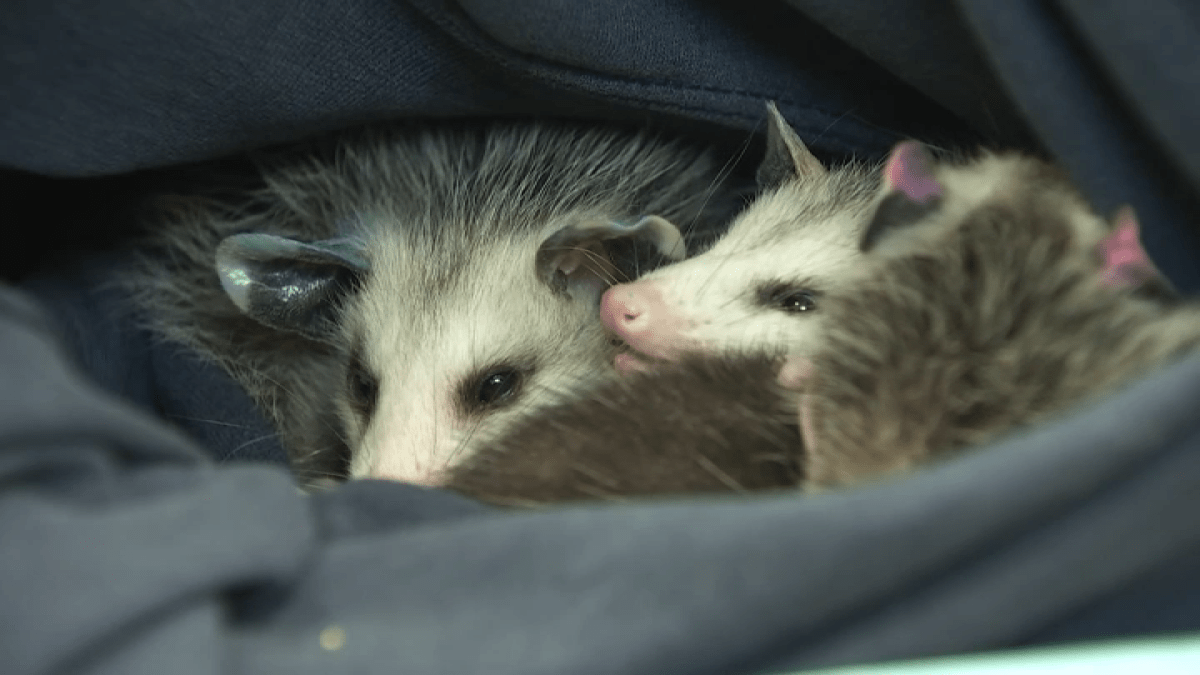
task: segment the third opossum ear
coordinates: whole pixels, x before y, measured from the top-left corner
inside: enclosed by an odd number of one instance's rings
[[[358,290],[369,266],[360,244],[352,240],[342,239],[307,243],[269,234],[249,233],[230,236],[221,242],[216,253],[217,272],[225,292],[240,310],[260,323],[281,330],[297,333],[318,341],[330,341],[336,333],[340,309],[346,296]]]
[[[1127,205],[1117,210],[1110,222],[1110,232],[1096,247],[1096,257],[1100,260],[1102,282],[1107,285],[1132,289],[1145,296],[1162,300],[1174,300],[1179,297],[1178,293],[1149,257],[1140,239],[1140,223],[1132,207]]]
[[[760,190],[774,189],[792,180],[802,177],[815,177],[825,174],[827,170],[809,150],[791,126],[787,123],[774,102],[767,102],[768,122],[766,148],[764,158],[758,169],[756,177]]]
[[[935,161],[927,148],[918,141],[904,141],[894,147],[883,170],[884,196],[880,202],[860,241],[860,248],[864,253],[873,250],[889,234],[917,223],[940,206],[944,189],[934,175]]]
[[[573,297],[597,300],[606,288],[615,284],[631,280],[663,260],[676,261],[686,257],[686,245],[678,228],[659,216],[646,216],[633,221],[590,221],[564,227],[546,239],[537,252],[535,262],[537,276],[554,291]]]

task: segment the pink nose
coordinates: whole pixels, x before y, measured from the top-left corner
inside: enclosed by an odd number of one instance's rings
[[[639,281],[612,287],[602,296],[600,313],[603,324],[635,351],[654,358],[670,360],[691,343],[685,334],[691,324],[673,307],[666,302],[662,288],[656,281]]]
[[[656,285],[645,283],[620,284],[611,288],[602,296],[600,313],[603,323],[614,333],[630,342],[638,342],[638,337],[649,333],[653,328],[659,316],[665,314],[661,291]]]

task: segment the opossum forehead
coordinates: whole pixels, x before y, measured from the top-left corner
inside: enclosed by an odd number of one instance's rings
[[[373,270],[350,324],[350,333],[363,342],[371,367],[380,368],[410,361],[434,363],[445,376],[466,376],[472,369],[532,347],[549,357],[557,350],[595,350],[593,340],[603,332],[593,305],[553,293],[534,273],[535,246],[509,242],[493,242],[488,246],[459,253],[454,264],[439,265],[424,252],[401,248],[380,254],[373,263]],[[575,345],[582,339],[587,347]]]
[[[819,179],[806,182],[795,181],[762,196],[736,219],[728,233],[705,252],[691,259],[658,270],[646,277],[663,279],[674,286],[690,286],[714,297],[747,293],[756,284],[771,281],[789,283],[822,282],[840,275],[845,266],[858,256],[857,242],[876,195],[873,181],[856,176],[857,184],[850,187],[844,180],[840,189],[832,186],[839,181]]]
[[[877,175],[867,167],[852,165],[836,169],[817,177],[802,177],[762,194],[735,219],[724,238],[714,246],[732,250],[771,246],[802,238],[815,242],[819,241],[836,242],[856,239],[877,197],[879,181]]]
[[[458,405],[453,399],[488,372],[497,369],[514,369],[533,379],[556,377],[555,373],[597,369],[607,364],[607,357],[602,355],[607,341],[602,327],[590,314],[568,304],[538,308],[534,302],[507,303],[495,294],[486,299],[481,292],[474,300],[443,308],[435,314],[406,325],[400,317],[386,319],[369,329],[365,348],[372,366],[379,376],[381,410],[397,400],[417,396],[436,401],[439,407]]]
[[[1053,165],[1023,155],[984,153],[974,161],[963,163],[943,162],[934,168],[933,175],[944,188],[944,202],[953,209],[970,210],[989,203],[1010,203],[1022,201],[1043,193],[1053,193],[1060,201],[1068,198],[1072,207],[1087,206],[1073,187],[1064,171]]]
[[[1107,227],[1072,185],[1065,173],[1053,165],[1023,156],[988,154],[970,162],[961,164],[942,162],[932,169],[932,177],[942,189],[938,204],[917,222],[903,227],[903,236],[886,236],[881,245],[871,250],[873,256],[904,257],[927,250],[941,241],[946,241],[960,235],[959,227],[971,220],[971,214],[993,208],[1011,215],[997,221],[1022,240],[1028,237],[1034,220],[1043,227],[1050,225],[1069,229],[1065,233],[1081,254],[1104,237]],[[882,186],[881,198],[889,194],[889,187]]]
[[[672,284],[685,284],[715,295],[744,292],[757,282],[775,281],[785,283],[819,285],[833,282],[846,266],[859,258],[854,237],[846,235],[841,226],[846,223],[835,223],[829,228],[807,228],[775,243],[750,247],[741,247],[722,241],[709,252],[657,272],[670,279]]]

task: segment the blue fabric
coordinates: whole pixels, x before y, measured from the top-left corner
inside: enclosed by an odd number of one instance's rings
[[[661,121],[694,120],[746,131],[762,125],[765,98],[778,98],[806,139],[823,152],[884,152],[901,134],[932,133],[946,125],[961,133],[962,125],[860,55],[811,26],[790,27],[799,18],[786,7],[766,5],[752,16],[734,6],[670,0],[585,3],[535,2],[524,3],[352,0],[336,3],[284,0],[227,0],[165,7],[155,2],[19,1],[0,10],[0,82],[5,82],[6,104],[0,108],[0,164],[57,176],[99,175],[211,157],[363,121],[387,117],[552,115],[633,121],[658,113]]]
[[[183,439],[94,387],[63,361],[44,320],[23,296],[0,292],[0,350],[9,379],[22,385],[0,390],[0,578],[6,580],[0,622],[19,629],[0,634],[4,672],[282,672],[695,673],[764,672],[992,649],[1023,644],[1039,629],[1086,619],[1079,614],[1099,598],[1132,588],[1165,567],[1195,565],[1200,540],[1200,360],[1181,364],[1077,416],[899,481],[803,499],[790,496],[687,500],[506,515],[434,490],[367,480],[312,499],[298,494],[283,468],[243,463],[214,467]],[[1125,614],[1123,630],[1142,632],[1159,628],[1153,617]],[[1194,594],[1198,582],[1192,576],[1173,583],[1180,598]]]
[[[1177,119],[1200,98],[1200,87],[1181,68],[1196,62],[1196,45],[1200,38],[1200,24],[1182,24],[1184,3],[1159,0],[1146,4],[1104,2],[1099,4],[1063,3],[1073,15],[1033,0],[996,3],[985,0],[961,0],[961,4],[1008,91],[1053,154],[1065,165],[1098,210],[1107,214],[1124,204],[1133,204],[1143,227],[1143,243],[1149,255],[1180,288],[1190,293],[1200,290],[1200,180],[1188,181],[1175,160],[1185,156],[1192,167],[1200,163],[1200,132],[1181,129]],[[1144,115],[1148,110],[1158,114],[1140,123],[1129,114],[1130,103]],[[1155,29],[1167,32],[1152,36],[1147,24]],[[1120,16],[1131,17],[1129,22],[1112,20]],[[1073,16],[1085,21],[1068,21]]]
[[[689,500],[508,515],[443,492],[390,483],[360,482],[311,499],[297,494],[266,425],[222,373],[148,339],[104,280],[120,258],[104,256],[41,268],[23,281],[26,294],[0,289],[0,638],[3,673],[272,672],[702,673],[767,672],[1200,627],[1200,582],[1190,573],[1200,561],[1200,363],[1184,363],[1091,410],[907,480],[810,499]],[[110,224],[94,195],[127,185],[123,172],[200,160],[368,120],[392,117],[558,116],[655,124],[737,152],[763,120],[763,99],[776,99],[803,139],[824,156],[877,156],[903,135],[950,144],[985,142],[1044,148],[1064,162],[1101,209],[1130,201],[1139,210],[1149,251],[1182,289],[1197,290],[1197,161],[1196,8],[1180,0],[1021,2],[816,0],[762,3],[609,0],[589,3],[383,0],[162,3],[151,0],[17,0],[0,5],[0,167],[58,177],[111,176],[103,183],[0,174],[12,240],[25,228],[42,234],[42,250],[5,247],[2,260],[9,279],[48,248],[67,251]]]
[[[38,298],[52,314],[60,336],[75,359],[77,366],[102,388],[169,421],[191,436],[217,461],[257,461],[287,465],[287,456],[271,427],[247,395],[226,373],[178,346],[156,340],[142,325],[142,321],[123,293],[113,282],[112,272],[125,264],[125,257],[117,252],[73,258],[25,280],[24,289]]]

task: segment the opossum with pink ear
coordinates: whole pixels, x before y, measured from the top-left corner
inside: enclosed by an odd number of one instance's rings
[[[841,288],[847,273],[860,261],[859,239],[878,196],[879,167],[858,162],[827,169],[809,151],[772,102],[768,107],[767,151],[758,171],[759,195],[708,250],[608,290],[602,298],[601,317],[606,326],[631,348],[617,357],[617,366],[623,370],[645,367],[647,359],[672,360],[687,352],[726,353],[770,350],[793,353],[807,351],[824,321],[824,296]]]
[[[611,374],[616,347],[596,317],[601,291],[665,260],[682,259],[691,233],[706,234],[726,223],[736,204],[715,158],[704,148],[634,130],[548,123],[380,127],[339,137],[332,152],[287,156],[265,168],[263,189],[220,199],[176,199],[153,224],[154,233],[126,281],[155,333],[218,362],[246,389],[277,428],[301,482],[309,486],[346,478],[385,478],[430,485],[524,415],[557,400],[561,393]]]
[[[864,260],[850,283],[853,290],[831,299],[819,349],[810,359],[794,357],[784,367],[785,378],[802,393],[799,418],[805,443],[805,485],[816,488],[845,485],[906,470],[988,442],[1026,426],[1045,422],[1200,350],[1200,302],[1178,296],[1147,255],[1139,239],[1140,225],[1128,206],[1106,219],[1095,213],[1058,167],[1024,156],[987,154],[964,165],[936,161],[920,143],[907,142],[894,149],[884,170],[884,195],[860,242]]]
[[[1025,156],[988,154],[966,163],[939,163],[918,143],[897,145],[886,164],[876,204],[855,242],[859,262],[825,298],[823,323],[798,352],[783,355],[691,353],[605,384],[584,397],[526,419],[454,472],[448,485],[466,494],[499,504],[524,506],[561,501],[706,493],[834,488],[901,473],[1053,419],[1200,350],[1200,302],[1178,297],[1142,249],[1135,212],[1125,207],[1108,220],[1094,213],[1059,168]]]

